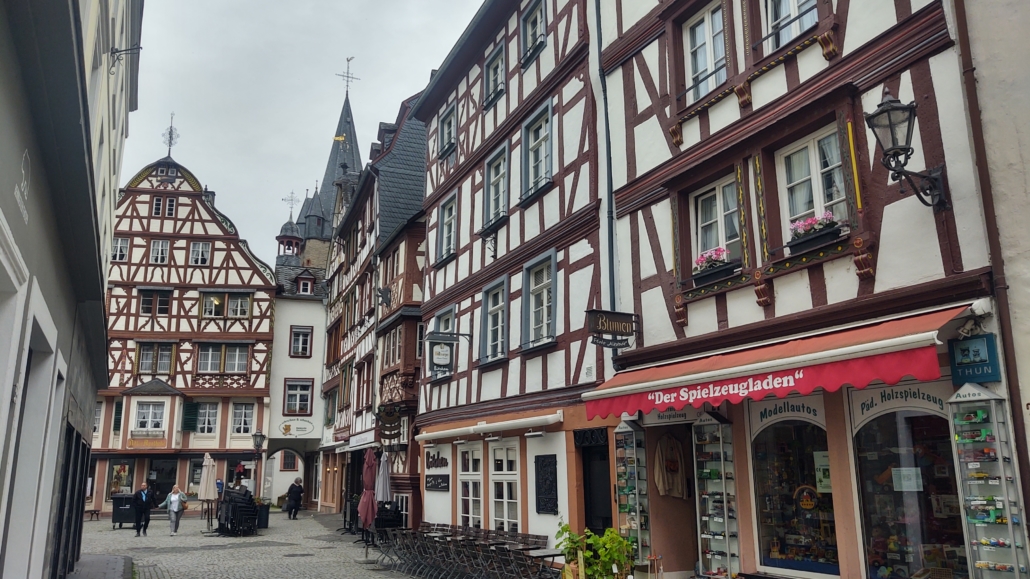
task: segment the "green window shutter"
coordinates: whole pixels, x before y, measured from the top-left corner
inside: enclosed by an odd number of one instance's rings
[[[187,432],[196,432],[197,428],[199,403],[187,402],[183,404],[182,425],[182,431]]]
[[[121,428],[123,407],[123,402],[119,401],[115,403],[113,423],[113,432],[120,432]]]

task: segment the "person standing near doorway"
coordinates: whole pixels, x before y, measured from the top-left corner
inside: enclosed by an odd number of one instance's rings
[[[304,493],[304,489],[302,485],[302,478],[297,477],[294,482],[289,488],[287,494],[287,500],[288,518],[296,521],[302,498]]]
[[[157,507],[157,501],[154,492],[149,490],[146,482],[143,482],[138,490],[133,496],[132,504],[135,510],[135,523],[136,537],[140,537],[140,531],[146,537],[150,521],[150,510]]]
[[[179,526],[180,520],[187,507],[187,496],[181,492],[178,485],[173,485],[171,492],[167,495],[165,499],[157,508],[167,508],[170,526],[170,536],[176,536]]]

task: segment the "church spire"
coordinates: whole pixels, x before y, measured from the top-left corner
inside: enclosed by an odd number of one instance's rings
[[[324,176],[321,182],[321,187],[318,193],[325,194],[328,199],[335,199],[335,191],[333,182],[344,176],[342,165],[346,165],[348,173],[356,173],[361,171],[362,166],[349,97],[349,92],[345,99],[332,144]]]

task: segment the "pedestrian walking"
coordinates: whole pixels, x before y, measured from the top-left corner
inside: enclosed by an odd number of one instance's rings
[[[188,506],[187,501],[187,496],[181,492],[179,486],[174,484],[171,491],[166,497],[164,501],[160,504],[158,508],[167,508],[170,526],[170,536],[175,536],[178,530],[181,517]]]
[[[154,492],[150,491],[146,482],[143,482],[138,490],[133,496],[132,504],[135,510],[135,523],[136,537],[140,536],[141,530],[144,537],[147,535],[147,529],[149,526],[151,516],[150,511],[157,506],[157,500]]]
[[[297,477],[294,482],[289,488],[287,494],[287,506],[288,518],[295,520],[297,519],[297,514],[301,505],[302,496],[304,493],[304,489],[302,485],[302,478]]]

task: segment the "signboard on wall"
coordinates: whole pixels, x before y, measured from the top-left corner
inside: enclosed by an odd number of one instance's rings
[[[949,340],[949,358],[953,384],[960,385],[971,382],[976,383],[1001,381],[1001,368],[997,350],[995,334],[980,334],[961,339]]]
[[[756,435],[759,431],[772,424],[786,420],[801,420],[813,423],[825,428],[825,414],[822,395],[818,395],[792,397],[759,401],[750,403],[750,415],[752,435]]]
[[[851,390],[849,394],[852,420],[852,429],[856,432],[870,420],[882,414],[902,410],[913,410],[946,416],[944,404],[954,393],[954,388],[946,382],[934,382],[932,383],[918,383],[911,385],[886,386],[881,388],[868,388],[861,390]]]
[[[129,438],[127,441],[127,448],[132,449],[164,449],[167,445],[166,439],[162,438]]]
[[[444,474],[442,475],[425,475],[425,490],[430,491],[449,492],[449,485],[450,475]]]
[[[283,436],[290,437],[297,437],[311,435],[315,430],[315,425],[311,420],[300,418],[293,418],[281,421],[277,427]]]

